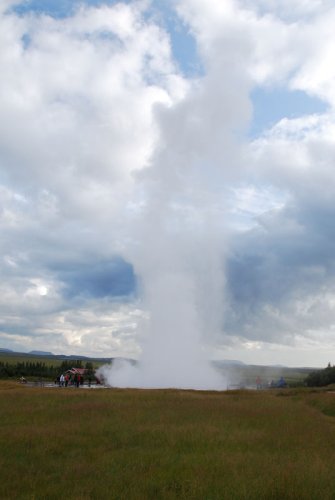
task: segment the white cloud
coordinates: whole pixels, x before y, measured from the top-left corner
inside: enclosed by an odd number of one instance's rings
[[[333,280],[334,119],[333,23],[335,11],[331,1],[266,2],[181,0],[177,11],[196,41],[205,75],[189,81],[179,74],[171,53],[169,34],[148,15],[148,4],[139,1],[95,8],[82,6],[74,15],[57,20],[47,15],[17,15],[7,9],[13,2],[2,2],[0,20],[0,112],[0,203],[2,298],[0,304],[3,334],[28,347],[36,334],[36,348],[68,352],[103,354],[107,352],[139,353],[138,334],[144,329],[141,308],[154,307],[154,315],[173,316],[173,309],[160,311],[151,287],[157,282],[155,267],[163,271],[159,286],[166,301],[171,280],[177,282],[174,298],[181,302],[186,294],[198,309],[185,316],[200,325],[197,335],[211,331],[218,343],[235,341],[256,353],[270,351],[270,345],[303,344],[302,338],[331,342],[334,321]],[[328,113],[282,120],[251,143],[244,134],[252,117],[251,90],[258,86],[298,89],[328,102]],[[100,268],[119,255],[133,264],[147,294],[147,302],[122,304],[118,300],[106,299],[104,276]],[[106,279],[122,280],[113,267]],[[88,272],[93,269],[99,275],[96,279]],[[225,265],[227,284],[223,294]]]
[[[1,47],[2,80],[0,86],[0,103],[2,111],[1,143],[2,159],[10,164],[10,178],[24,189],[29,188],[39,189],[41,185],[61,198],[62,204],[72,204],[72,186],[77,178],[77,199],[81,198],[84,206],[94,195],[95,199],[107,183],[114,188],[116,198],[121,190],[124,195],[131,180],[131,173],[147,164],[155,139],[155,133],[152,115],[153,106],[159,102],[168,104],[172,100],[169,94],[170,78],[177,85],[179,80],[170,57],[169,41],[163,31],[143,21],[137,8],[120,4],[114,7],[103,7],[99,9],[82,9],[74,16],[64,20],[47,17],[18,17],[13,14],[1,17],[1,25],[3,36]],[[25,49],[21,38],[25,33],[30,39]],[[96,187],[95,192],[86,188],[92,181]]]
[[[131,198],[134,187],[134,172],[146,166],[157,139],[154,110],[158,103],[169,105],[182,97],[186,89],[184,80],[178,74],[171,56],[169,38],[165,32],[142,15],[140,4],[125,5],[121,3],[112,7],[82,8],[71,17],[60,19],[32,14],[20,17],[13,12],[2,13],[0,20],[0,64],[2,77],[0,83],[0,105],[2,117],[0,128],[0,162],[2,173],[0,222],[3,236],[2,248],[5,258],[2,262],[3,275],[1,308],[3,322],[25,332],[24,339],[39,333],[40,342],[52,342],[52,332],[57,332],[57,320],[50,322],[50,314],[57,315],[68,308],[62,297],[63,285],[49,266],[54,262],[72,260],[88,253],[94,254],[91,259],[112,258],[116,251],[124,245],[117,232],[122,228],[125,206]],[[78,316],[71,327],[62,326],[69,338],[86,338],[82,348],[102,352],[98,345],[104,345],[98,327],[92,329],[92,341],[86,333],[83,318],[93,306],[86,303],[87,311]],[[52,345],[57,352],[63,348],[61,342]],[[14,316],[10,311],[16,305]]]

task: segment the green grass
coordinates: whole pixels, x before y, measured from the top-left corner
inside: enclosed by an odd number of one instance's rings
[[[1,382],[0,387],[0,499],[175,499],[335,499],[335,420],[331,415],[335,415],[335,395],[323,391],[313,392],[305,390],[285,391],[257,391],[205,392],[172,390],[62,389],[58,388],[48,389],[22,387],[17,384]]]

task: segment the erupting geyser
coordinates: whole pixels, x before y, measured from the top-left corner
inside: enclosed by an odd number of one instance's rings
[[[119,387],[137,387],[152,388],[167,387],[201,389],[221,389],[225,387],[225,382],[206,357],[203,343],[211,332],[215,331],[220,325],[222,306],[219,302],[222,297],[222,266],[219,252],[208,251],[207,245],[215,242],[204,240],[202,244],[194,238],[190,241],[180,235],[172,246],[169,256],[165,252],[159,253],[160,257],[152,258],[148,252],[146,258],[139,252],[138,257],[140,257],[137,268],[142,274],[144,305],[150,316],[148,322],[142,326],[142,354],[137,366],[123,361],[103,369],[104,376],[111,385]],[[167,251],[169,248],[167,238],[164,238]],[[150,266],[151,261],[155,261],[156,266]],[[161,232],[159,240],[160,244],[163,236]],[[183,257],[189,256],[188,260]]]
[[[140,326],[142,354],[137,365],[123,363],[104,369],[104,375],[111,385],[126,387],[172,387],[202,389],[222,389],[225,385],[222,376],[212,367],[204,348],[222,328],[223,295],[223,268],[223,211],[222,191],[217,188],[217,182],[224,175],[213,156],[216,146],[216,141],[225,142],[225,138],[215,130],[210,141],[202,141],[205,127],[213,128],[211,112],[204,114],[199,104],[204,97],[202,87],[197,87],[177,105],[159,110],[155,117],[159,126],[161,147],[153,155],[150,167],[143,171],[136,180],[134,198],[138,203],[127,239],[128,260],[132,263],[139,280],[139,286],[143,302],[143,309],[149,313],[148,323]],[[227,141],[226,156],[230,148]]]

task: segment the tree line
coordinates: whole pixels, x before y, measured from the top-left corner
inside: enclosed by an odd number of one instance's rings
[[[335,367],[328,363],[328,365],[325,369],[313,371],[306,377],[305,381],[307,386],[312,387],[317,387],[326,386],[335,383]]]
[[[90,362],[86,362],[84,366],[81,360],[64,360],[61,364],[55,365],[51,365],[41,361],[22,361],[14,363],[0,361],[0,378],[27,377],[54,379],[61,374],[74,367],[87,369],[90,373],[94,372],[93,364]]]

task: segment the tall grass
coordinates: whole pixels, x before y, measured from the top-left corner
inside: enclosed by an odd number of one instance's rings
[[[335,421],[329,414],[331,408],[335,409],[335,395],[306,392],[284,393],[289,397],[279,397],[281,393],[269,391],[205,392],[169,390],[66,389],[58,388],[47,389],[20,387],[15,384],[0,383],[0,499],[175,499],[335,499]],[[328,415],[323,414],[323,403],[327,409]]]

